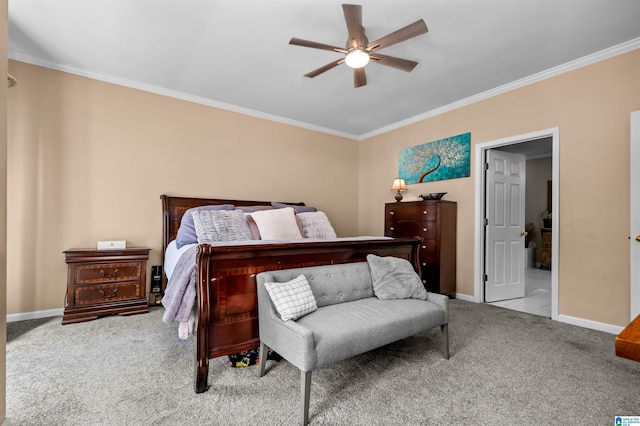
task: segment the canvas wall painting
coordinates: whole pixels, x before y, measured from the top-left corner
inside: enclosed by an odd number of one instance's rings
[[[470,177],[470,132],[403,149],[399,152],[399,172],[398,176],[404,178],[407,184],[413,184],[466,177]]]

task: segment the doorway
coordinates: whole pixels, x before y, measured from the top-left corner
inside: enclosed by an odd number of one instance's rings
[[[525,268],[525,280],[529,280],[534,286],[531,290],[530,295],[543,290],[545,277],[550,277],[551,309],[550,315],[552,319],[557,320],[558,314],[558,265],[559,205],[559,128],[553,128],[475,145],[475,202],[474,273],[474,302],[485,303],[486,240],[485,223],[487,201],[486,196],[486,177],[484,173],[488,150],[496,149],[513,152],[524,152],[531,158],[546,156],[551,156],[551,179],[549,203],[553,206],[553,232],[549,234],[551,254],[550,271],[542,271]],[[513,309],[522,310],[527,309],[518,309],[518,303],[525,305],[525,303],[512,300]],[[504,306],[508,308],[509,302],[505,302]]]

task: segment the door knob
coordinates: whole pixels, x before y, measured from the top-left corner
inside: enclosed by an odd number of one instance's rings
[[[636,235],[635,240],[639,242],[640,242],[640,234],[638,235]]]
[[[520,235],[525,237],[528,236],[528,232],[526,231],[521,231]],[[636,238],[640,237],[640,235],[637,237]]]

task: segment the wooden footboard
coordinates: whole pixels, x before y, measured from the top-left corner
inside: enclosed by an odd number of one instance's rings
[[[363,240],[277,244],[266,244],[246,246],[218,247],[214,248],[206,244],[198,247],[197,261],[198,273],[198,317],[194,338],[195,364],[195,391],[200,394],[208,389],[208,359],[257,348],[259,343],[256,288],[255,275],[263,271],[332,264],[365,261],[368,253],[380,256],[394,256],[409,260],[419,272],[417,253],[420,241],[416,239],[372,239]]]

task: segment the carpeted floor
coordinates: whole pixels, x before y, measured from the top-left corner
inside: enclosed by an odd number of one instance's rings
[[[612,425],[616,415],[640,415],[640,363],[614,356],[614,335],[551,321],[550,319],[482,304],[452,300],[450,326],[451,359],[441,358],[439,329],[392,344],[313,373],[310,412],[311,425]],[[298,423],[299,371],[285,361],[269,361],[267,375],[258,379],[255,367],[228,368],[226,357],[210,361],[209,392],[194,394],[192,342],[177,339],[177,326],[162,323],[162,308],[153,308],[149,314],[126,317],[107,317],[91,322],[61,326],[59,318],[8,323],[7,364],[7,416],[9,425],[288,425]]]

